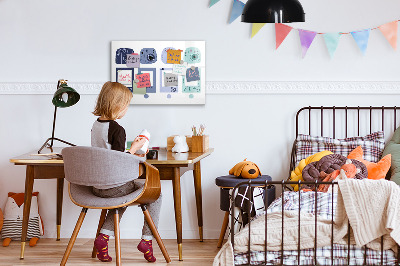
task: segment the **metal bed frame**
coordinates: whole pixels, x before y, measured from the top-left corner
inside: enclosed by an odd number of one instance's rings
[[[332,116],[333,139],[336,137],[336,112],[344,112],[344,121],[340,122],[344,123],[345,137],[348,137],[349,113],[356,112],[357,118],[357,136],[360,136],[360,112],[369,111],[369,130],[372,134],[373,116],[376,112],[381,112],[381,130],[384,131],[385,127],[385,114],[387,110],[393,112],[393,130],[396,129],[397,112],[400,108],[396,107],[371,107],[373,106],[365,107],[338,107],[334,106],[330,107],[302,107],[296,114],[296,139],[299,134],[299,126],[300,114],[304,111],[308,111],[308,134],[311,135],[312,128],[311,123],[311,114],[313,110],[319,111],[320,119],[320,136],[324,136],[324,110],[331,110]],[[231,194],[235,195],[236,190],[240,187],[247,186],[263,188],[265,192],[266,198],[268,198],[268,187],[272,185],[281,186],[282,190],[282,195],[287,190],[291,190],[288,185],[297,184],[300,188],[300,184],[315,185],[315,192],[317,191],[319,185],[330,184],[333,190],[338,183],[336,181],[328,182],[321,182],[317,181],[313,182],[291,181],[254,181],[250,180],[236,185]],[[264,261],[258,265],[272,265],[267,263],[267,234],[268,230],[267,207],[267,201],[265,201],[265,238]],[[234,200],[232,196],[231,205],[231,224],[230,241],[234,249],[234,219],[235,215]],[[331,256],[332,266],[334,261],[333,238],[333,230],[334,218],[333,214],[334,208],[334,193],[332,193],[332,217],[331,226],[332,230],[331,245]],[[317,245],[317,215],[315,215],[315,231],[313,264],[306,265],[318,265],[316,253]],[[251,220],[250,218],[248,223],[249,231],[249,239],[247,251],[247,265],[251,265],[251,251],[250,247],[251,239]],[[280,257],[280,265],[284,265],[283,262],[284,258],[283,254],[284,248],[284,218],[282,215],[282,231]],[[296,140],[293,145],[291,156],[289,177],[291,171],[296,168],[295,161],[296,156],[295,152]],[[350,265],[350,226],[349,224],[347,238],[347,265]],[[305,265],[300,263],[300,256],[301,252],[300,245],[301,239],[299,230],[298,236],[297,265]],[[384,265],[383,256],[383,235],[381,238],[381,250],[380,265]],[[397,245],[398,251],[395,265],[400,265],[400,246]],[[367,265],[367,261],[366,246],[363,246],[364,252],[364,261],[363,265]],[[318,201],[317,194],[315,193],[315,213],[317,213],[317,203]],[[300,228],[300,203],[298,213],[299,214],[298,225]],[[282,212],[284,212],[284,197],[282,197]],[[301,193],[299,189],[299,202],[301,202]],[[253,192],[250,188],[250,199]]]

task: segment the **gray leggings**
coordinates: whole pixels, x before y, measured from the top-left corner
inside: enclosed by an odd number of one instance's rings
[[[93,194],[99,197],[106,198],[121,197],[129,194],[137,190],[142,188],[144,186],[144,182],[140,182],[133,180],[121,186],[107,189],[98,189],[93,187]],[[162,201],[162,195],[160,194],[159,198],[154,202],[150,204],[145,204],[154,222],[156,227],[158,228],[159,218]],[[100,232],[101,233],[111,236],[114,236],[114,221],[113,216],[115,213],[115,209],[110,209],[112,210],[108,210],[106,218],[104,223]],[[145,220],[142,232],[142,239],[151,240],[153,236],[149,226]],[[118,209],[120,220],[127,207],[118,208]]]

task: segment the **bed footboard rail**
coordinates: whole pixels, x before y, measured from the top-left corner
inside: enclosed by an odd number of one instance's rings
[[[346,239],[347,245],[347,258],[339,257],[335,257],[334,228],[334,197],[335,193],[331,193],[331,205],[329,209],[330,215],[331,236],[330,243],[330,259],[325,256],[322,264],[317,256],[318,242],[317,220],[318,216],[318,188],[322,185],[331,185],[334,192],[338,187],[338,181],[327,182],[317,181],[313,182],[297,181],[252,181],[251,179],[235,186],[232,192],[231,203],[231,213],[230,240],[234,251],[235,249],[235,200],[236,191],[241,187],[250,187],[250,199],[253,199],[253,188],[260,188],[264,190],[264,205],[265,213],[259,215],[265,215],[264,233],[265,241],[263,251],[256,252],[263,252],[263,261],[253,259],[252,242],[252,233],[251,235],[252,221],[250,215],[247,223],[248,229],[248,237],[247,250],[246,254],[242,253],[241,255],[247,257],[247,263],[240,262],[238,265],[331,265],[400,265],[400,252],[397,252],[396,258],[388,262],[384,258],[384,247],[383,236],[381,237],[380,246],[380,258],[375,260],[381,263],[368,264],[367,254],[369,252],[366,246],[362,246],[363,256],[363,263],[361,264],[359,258],[356,264],[351,264],[355,259],[352,260],[352,246],[350,240],[350,224],[348,224],[348,230]],[[312,204],[314,204],[313,210],[315,215],[314,226],[315,227],[314,238],[313,256],[310,255],[310,250],[302,257],[301,240],[301,232],[300,228],[301,222],[302,190],[300,189],[294,193],[298,193],[298,200],[299,202],[297,211],[298,217],[297,226],[298,226],[296,262],[286,260],[284,239],[285,227],[284,212],[285,214],[285,191],[287,191],[287,185],[308,185],[313,186],[312,190],[315,194]],[[279,252],[278,258],[270,259],[268,247],[268,213],[267,209],[269,189],[271,185],[277,186],[277,188],[281,187],[282,191],[281,197],[276,199],[274,202],[281,201],[281,207],[280,211],[282,212],[281,227],[280,250],[275,252]],[[292,259],[295,251],[292,247],[291,251]],[[305,255],[308,260],[301,261]],[[396,248],[400,251],[399,244]]]

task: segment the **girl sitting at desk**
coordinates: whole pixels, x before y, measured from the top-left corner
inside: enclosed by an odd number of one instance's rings
[[[96,106],[93,114],[100,117],[93,124],[91,132],[91,146],[98,147],[125,152],[126,133],[123,127],[118,124],[115,120],[120,119],[125,115],[127,111],[132,98],[132,93],[127,87],[117,82],[106,82],[98,96]],[[109,237],[114,235],[114,221],[113,216],[116,210],[109,210],[99,235],[94,242],[98,259],[107,263],[112,260],[108,253],[108,245]],[[136,176],[133,176],[130,182],[115,187],[93,187],[93,194],[97,196],[105,198],[120,197],[131,193],[143,187],[144,183],[135,182]],[[144,252],[144,258],[151,263],[157,261],[153,254],[152,243],[152,233],[148,224],[144,221],[141,240],[137,247],[139,251]],[[157,228],[162,200],[161,193],[160,196],[155,202],[146,205]],[[133,142],[129,151],[132,155],[143,157],[146,155],[141,155],[135,154],[146,142],[146,138],[136,138]],[[126,208],[126,207],[118,208],[120,220]]]

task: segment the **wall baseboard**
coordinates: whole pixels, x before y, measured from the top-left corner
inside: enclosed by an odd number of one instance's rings
[[[314,94],[400,94],[400,81],[293,81],[249,82],[241,81],[237,82],[233,81],[210,81],[206,83],[206,94],[216,95],[223,94]],[[6,95],[23,94],[31,94],[35,95],[46,94],[53,94],[56,86],[56,82],[52,83],[35,82],[29,83],[16,83],[0,83],[0,94]],[[97,95],[99,92],[103,83],[99,82],[80,82],[72,83],[68,84],[75,89],[81,94],[86,95]]]

